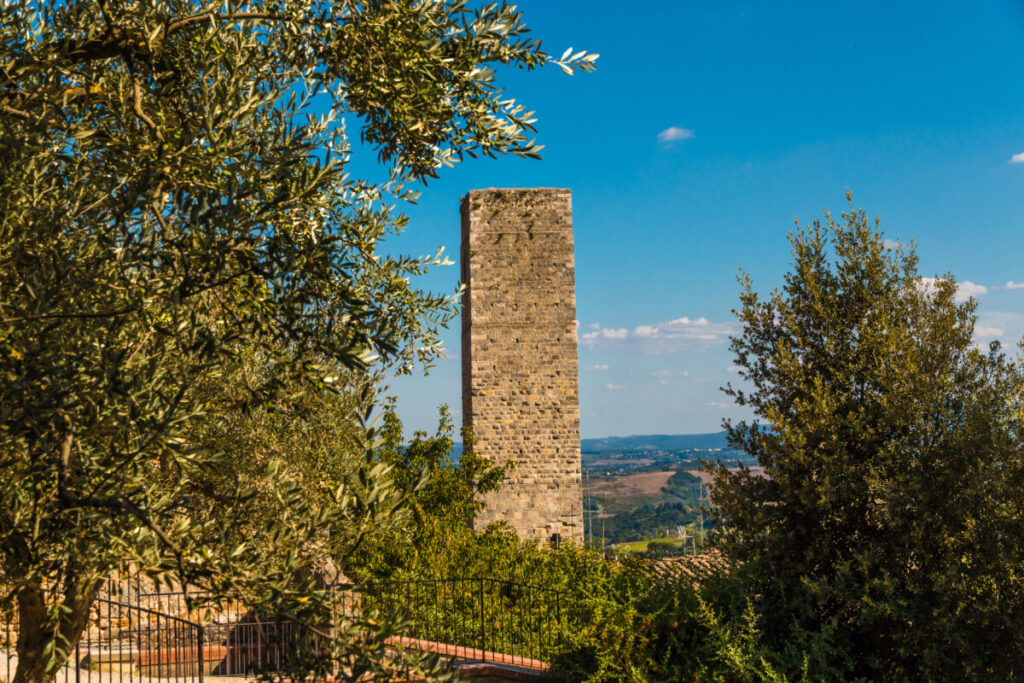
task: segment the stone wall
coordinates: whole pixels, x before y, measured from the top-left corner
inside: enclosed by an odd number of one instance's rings
[[[477,520],[478,526],[505,519],[526,539],[583,541],[573,237],[571,214],[571,192],[566,189],[489,189],[472,191],[462,200],[462,280],[466,285],[462,315],[463,423],[473,429],[478,454],[498,463],[515,463],[501,490],[487,497],[487,507]]]

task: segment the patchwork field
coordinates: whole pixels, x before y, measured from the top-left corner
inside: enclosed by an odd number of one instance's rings
[[[660,496],[663,487],[667,485],[668,479],[675,473],[674,469],[666,471],[645,472],[617,477],[612,480],[603,480],[595,484],[593,490],[595,496],[614,492],[617,496]]]
[[[678,536],[680,527],[693,528],[700,519],[700,504],[708,505],[706,483],[712,478],[700,469],[701,461],[716,461],[728,465],[747,464],[756,472],[761,471],[755,460],[738,451],[719,448],[665,449],[661,444],[652,442],[669,437],[636,437],[644,442],[632,450],[618,451],[604,443],[597,453],[584,453],[586,519],[588,524],[587,538],[612,544],[643,552],[648,541]]]
[[[699,478],[704,485],[710,484],[713,479],[713,475],[705,471],[698,469],[684,470],[695,477]],[[763,467],[757,466],[752,466],[748,468],[754,476],[762,477],[766,476]],[[735,467],[726,468],[731,472],[735,472],[739,471],[739,468]]]

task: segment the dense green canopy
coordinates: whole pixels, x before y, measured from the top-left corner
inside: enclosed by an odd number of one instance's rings
[[[1014,677],[1024,671],[1024,585],[1020,571],[1024,563],[1024,432],[1021,370],[997,345],[982,351],[973,343],[975,302],[960,302],[953,278],[919,278],[913,247],[886,248],[879,228],[853,209],[838,222],[829,217],[792,233],[793,263],[781,289],[761,298],[746,277],[739,316],[744,329],[731,345],[747,385],[727,390],[739,405],[750,407],[758,419],[729,426],[730,442],[758,458],[768,477],[718,470],[713,496],[726,526],[726,547],[750,582],[766,633],[777,650],[806,655],[822,676],[884,680],[988,680]]]
[[[98,581],[125,557],[147,572],[223,589],[214,576],[284,582],[296,574],[293,549],[312,527],[345,529],[352,514],[385,517],[394,506],[378,467],[367,460],[358,481],[369,482],[361,493],[341,487],[317,508],[279,468],[264,472],[250,485],[274,492],[291,514],[273,518],[278,554],[254,553],[245,540],[212,530],[195,498],[233,458],[252,458],[249,439],[227,442],[245,416],[302,404],[330,389],[353,398],[361,417],[373,399],[359,399],[368,368],[431,360],[438,351],[437,330],[453,313],[454,299],[416,290],[408,279],[444,257],[417,259],[380,255],[378,244],[405,224],[392,202],[416,196],[408,187],[469,153],[535,155],[539,147],[528,138],[532,115],[503,95],[494,82],[496,65],[531,68],[552,62],[568,71],[591,68],[595,56],[581,52],[552,59],[528,34],[515,7],[449,2],[261,0],[207,4],[191,0],[11,0],[0,5],[0,425],[0,581],[19,599],[25,638],[19,681],[44,677],[29,653],[49,654],[78,631]],[[378,183],[349,176],[350,132],[355,131],[377,153],[388,180]],[[69,611],[59,618],[63,638],[53,636],[58,612],[40,608],[42,587],[56,587]],[[273,571],[251,563],[271,556],[279,558]],[[243,427],[266,435],[265,421]]]

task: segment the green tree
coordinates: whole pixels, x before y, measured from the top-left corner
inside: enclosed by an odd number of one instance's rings
[[[455,537],[472,544],[476,538],[472,520],[484,506],[481,494],[498,490],[507,472],[506,466],[498,466],[474,453],[472,433],[467,427],[462,430],[462,451],[457,460],[453,458],[454,427],[448,407],[441,405],[438,427],[433,436],[417,431],[410,442],[405,441],[401,420],[394,409],[394,401],[389,401],[382,416],[378,447],[374,452],[374,459],[387,466],[397,487],[408,495],[408,507],[411,517],[409,528],[390,527],[387,531],[368,536],[352,560],[351,568],[361,576],[369,578],[390,578],[396,571],[413,568],[413,573],[423,570],[435,573],[420,563],[421,555],[436,554],[439,548],[450,546]]]
[[[529,36],[515,7],[451,2],[257,0],[239,4],[187,0],[10,1],[0,6],[0,330],[0,581],[20,612],[18,683],[45,680],[80,633],[100,581],[127,555],[141,571],[223,591],[232,581],[278,583],[268,594],[295,594],[296,554],[284,552],[275,570],[235,561],[238,538],[213,546],[205,517],[189,513],[212,470],[225,469],[234,453],[210,447],[217,429],[230,434],[234,411],[301,403],[304,395],[330,391],[374,362],[406,369],[415,360],[430,362],[438,350],[436,331],[452,314],[454,298],[418,291],[407,280],[441,257],[420,260],[378,253],[380,241],[406,224],[393,202],[416,197],[410,186],[468,154],[535,156],[539,148],[527,137],[533,118],[496,87],[494,66],[591,68],[595,56],[580,52],[553,59]],[[276,469],[260,485],[276,490],[294,513],[277,520],[284,551],[312,525],[339,528],[365,503],[348,490],[334,490],[335,507],[307,502],[284,470]],[[350,176],[348,128],[377,153],[387,179],[377,183]],[[388,497],[373,487],[386,468],[367,459],[363,473],[369,499]]]
[[[781,288],[762,299],[745,276],[738,315],[744,329],[731,343],[746,386],[725,391],[757,416],[754,421],[727,424],[732,445],[757,457],[768,477],[717,468],[713,497],[725,525],[724,546],[748,580],[767,633],[780,652],[788,647],[797,666],[803,659],[838,679],[911,680],[988,680],[1014,677],[1024,671],[1024,589],[1020,569],[1024,564],[1024,463],[1020,369],[994,345],[985,353],[973,343],[975,301],[959,302],[954,278],[921,279],[913,246],[885,247],[878,224],[852,208],[837,222],[829,216],[791,233],[793,264]]]

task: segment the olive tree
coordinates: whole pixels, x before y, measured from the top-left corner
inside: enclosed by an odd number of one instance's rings
[[[231,413],[332,389],[375,363],[403,367],[438,353],[437,330],[452,313],[453,298],[416,290],[407,280],[440,257],[420,260],[381,254],[379,242],[406,224],[395,203],[416,198],[416,184],[466,155],[509,153],[532,158],[540,149],[529,137],[533,116],[496,87],[496,67],[591,69],[596,55],[579,52],[550,57],[528,33],[515,6],[447,1],[261,0],[207,3],[196,0],[5,0],[0,6],[0,423],[0,581],[20,612],[18,683],[43,680],[58,666],[82,629],[101,579],[127,557],[139,571],[218,589],[238,579],[286,582],[295,574],[287,552],[274,572],[236,562],[235,538],[211,550],[206,522],[188,513],[201,480],[233,454],[209,448],[198,425],[229,419]],[[336,506],[303,511],[299,492],[280,496],[300,507],[282,523],[282,549],[310,525],[342,527],[351,509],[367,509],[351,492],[337,491]],[[378,156],[381,182],[349,175],[350,129]],[[382,471],[367,458],[365,498],[387,512],[389,496],[373,488]],[[288,486],[270,476],[263,486]]]
[[[983,351],[974,344],[975,301],[960,301],[953,277],[920,278],[913,246],[885,247],[878,224],[851,208],[838,222],[830,216],[791,233],[793,262],[781,288],[761,297],[745,276],[738,315],[743,327],[731,345],[746,385],[726,389],[739,405],[750,407],[757,419],[728,425],[730,444],[757,457],[767,477],[717,468],[714,496],[724,524],[724,546],[747,578],[773,646],[821,669],[818,675],[843,680],[969,680],[1011,678],[1024,667],[1024,583],[1019,569],[1024,565],[1024,433],[1021,370],[996,344]]]

